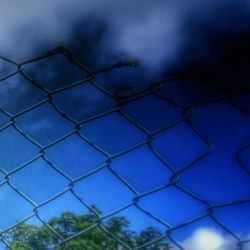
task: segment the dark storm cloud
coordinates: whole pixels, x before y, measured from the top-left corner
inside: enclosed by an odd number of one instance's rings
[[[94,68],[113,63],[121,59],[130,59],[137,58],[141,61],[137,68],[124,68],[101,74],[96,77],[97,82],[113,92],[121,86],[133,86],[135,93],[138,89],[145,88],[155,80],[174,75],[181,75],[192,78],[201,78],[200,85],[205,81],[211,84],[238,90],[246,87],[249,81],[248,64],[250,53],[249,43],[250,9],[248,1],[196,1],[173,0],[167,1],[159,0],[155,1],[145,0],[122,0],[118,1],[112,0],[74,0],[34,1],[28,0],[20,1],[16,0],[10,1],[5,0],[1,2],[0,17],[0,53],[21,61],[54,48],[60,45],[69,48],[77,59],[89,66]],[[45,60],[46,70],[41,71],[36,63],[33,72],[28,71],[32,76],[39,71],[44,77],[41,82],[47,82],[53,70],[53,75],[59,75],[54,81],[66,81],[65,76],[62,71],[66,72],[62,65],[50,69],[49,62]],[[21,84],[15,93],[23,104],[26,98],[20,98],[24,95],[36,96],[25,89],[26,84]],[[0,92],[4,95],[12,95],[12,90],[2,87]],[[12,108],[13,104],[8,97],[6,106]],[[196,85],[190,87],[189,92],[195,92]],[[180,92],[187,95],[182,87],[178,87]],[[15,106],[20,106],[16,100]],[[71,76],[73,81],[73,70]],[[128,91],[128,95],[132,92]]]
[[[141,66],[137,69],[137,74],[144,77],[142,81],[153,78],[159,78],[173,73],[205,78],[217,82],[232,82],[238,81],[246,82],[248,77],[247,70],[247,64],[250,53],[248,46],[249,41],[250,11],[250,2],[243,0],[237,1],[188,1],[180,0],[174,1],[126,0],[107,0],[85,1],[75,0],[33,1],[29,0],[19,1],[15,0],[9,1],[3,0],[1,4],[0,19],[0,50],[2,54],[9,55],[15,59],[29,58],[35,54],[41,53],[60,45],[67,47],[84,62],[94,66],[107,63],[111,63],[122,58],[139,58]]]
[[[236,2],[228,1],[227,3],[221,4],[220,8],[213,8],[206,15],[202,15],[202,11],[194,16],[188,16],[186,25],[181,27],[186,41],[180,46],[178,53],[179,62],[173,66],[178,72],[187,76],[201,78],[221,87],[233,90],[242,90],[249,89],[249,84],[250,80],[249,73],[249,65],[250,49],[249,45],[250,39],[250,18],[249,13],[250,9],[250,5],[240,1]]]

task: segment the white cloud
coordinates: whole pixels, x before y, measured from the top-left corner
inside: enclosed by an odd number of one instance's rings
[[[218,230],[212,228],[208,228],[204,227],[205,228],[199,228],[194,231],[192,235],[183,241],[179,242],[180,246],[184,248],[186,250],[237,250],[237,241],[233,237],[228,234],[224,234]],[[250,245],[245,245],[245,246],[244,250],[250,250]],[[173,250],[177,250],[174,246]]]
[[[206,228],[201,228],[194,232],[194,234],[188,239],[183,242],[183,246],[188,250],[201,250],[199,249],[208,250],[220,250],[225,249],[225,248],[228,244],[229,240],[224,237],[221,233],[212,229]]]

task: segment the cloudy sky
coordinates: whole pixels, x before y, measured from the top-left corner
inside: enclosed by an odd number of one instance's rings
[[[248,1],[188,1],[110,0],[82,1],[76,0],[12,1],[2,0],[0,12],[0,54],[14,62],[1,60],[0,105],[1,109],[0,158],[2,184],[0,191],[0,202],[6,205],[6,199],[12,205],[2,206],[1,214],[15,210],[15,216],[4,217],[0,223],[0,228],[5,229],[32,213],[33,206],[45,203],[39,210],[39,214],[45,221],[63,211],[69,210],[79,214],[88,211],[70,192],[66,192],[71,181],[75,182],[74,190],[87,204],[95,204],[106,215],[123,208],[115,214],[127,217],[133,229],[138,231],[149,226],[155,226],[164,231],[174,227],[171,237],[176,249],[198,250],[236,250],[238,242],[250,239],[250,162],[249,153],[250,133],[249,79],[248,64],[250,53],[249,45],[250,7]],[[80,69],[65,57],[58,55],[24,64],[21,69],[25,76],[16,71],[16,64],[43,54],[59,46],[63,46],[69,49],[78,62],[88,66],[92,70],[124,60],[140,60],[136,68],[127,67],[97,74],[93,81],[86,80],[88,72]],[[132,94],[146,89],[153,81],[181,75],[181,80],[165,81],[159,90],[124,104],[120,111],[114,96],[115,91],[121,87],[133,86]],[[154,216],[148,216],[132,203],[135,196],[140,197],[137,206]],[[185,113],[190,111],[187,106],[192,108],[192,119],[185,119]],[[47,163],[39,153],[44,146]],[[114,173],[123,178],[132,189],[128,188]],[[63,194],[47,204],[46,201],[57,194]],[[85,120],[76,134],[75,125]],[[25,195],[25,199],[15,192],[13,186]],[[55,109],[55,105],[66,115],[66,119]],[[93,119],[88,118],[104,112],[110,112]],[[11,185],[4,181],[10,172]],[[179,179],[176,185],[171,185],[176,175]],[[148,134],[153,137],[153,141],[148,143]],[[12,115],[16,118],[14,124],[10,123]],[[63,90],[75,81],[79,83]],[[28,136],[30,140],[23,136],[18,129]],[[243,250],[250,249],[246,242]],[[64,137],[60,142],[54,143],[57,139]],[[52,92],[52,103],[48,96]],[[232,98],[221,98],[232,94]],[[34,79],[38,86],[29,80]],[[27,203],[26,197],[33,202]],[[39,223],[33,218],[32,223]]]

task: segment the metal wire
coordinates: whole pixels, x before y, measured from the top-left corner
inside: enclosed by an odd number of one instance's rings
[[[104,74],[121,67],[135,67],[138,61],[121,61],[113,65],[99,69],[93,70],[75,60],[68,50],[60,47],[43,56],[20,63],[15,62],[0,55],[1,60],[11,64],[15,69],[2,77],[0,83],[5,85],[4,80],[11,79],[16,76],[22,76],[30,83],[28,84],[35,86],[38,92],[42,92],[45,97],[29,106],[14,114],[1,107],[0,111],[8,117],[9,122],[0,129],[0,134],[9,128],[13,129],[25,139],[31,143],[38,149],[38,153],[23,164],[15,167],[14,170],[7,171],[3,168],[0,169],[1,173],[5,176],[5,181],[1,183],[1,187],[6,185],[33,207],[33,212],[24,218],[20,218],[17,222],[0,233],[1,241],[7,248],[12,249],[5,237],[9,231],[32,218],[36,218],[50,230],[54,233],[60,242],[58,248],[62,249],[70,241],[78,236],[88,234],[93,228],[98,227],[105,232],[107,236],[117,241],[121,245],[122,249],[133,249],[115,235],[108,231],[102,221],[131,207],[135,207],[141,211],[144,215],[156,221],[165,227],[165,235],[134,249],[144,249],[154,243],[163,239],[167,241],[179,249],[184,248],[171,236],[176,230],[192,224],[205,218],[210,218],[213,222],[232,236],[238,242],[235,248],[243,250],[245,245],[249,243],[250,240],[241,239],[237,234],[225,226],[216,216],[214,212],[218,209],[233,206],[250,203],[250,199],[246,200],[237,200],[233,202],[213,205],[183,187],[179,182],[183,173],[187,171],[191,171],[193,166],[198,162],[205,158],[215,149],[209,139],[204,137],[200,131],[196,129],[192,121],[192,117],[195,112],[195,107],[222,100],[229,100],[234,107],[241,109],[232,100],[244,92],[232,92],[225,90],[218,89],[221,94],[215,97],[205,98],[191,104],[185,105],[163,95],[160,90],[170,82],[177,81],[183,79],[176,77],[162,80],[154,83],[148,88],[138,92],[134,93],[131,86],[125,86],[118,88],[113,92],[108,90],[100,83],[96,80],[96,76]],[[172,172],[172,176],[164,185],[147,192],[141,193],[132,185],[116,172],[112,167],[112,162],[116,159],[125,154],[143,146],[147,146],[150,150],[165,166],[167,170]],[[133,193],[134,197],[129,203],[124,204],[108,214],[101,215],[74,190],[74,186],[78,183],[83,181],[88,177],[94,175],[103,169],[107,170],[117,179],[121,182]],[[94,122],[113,113],[117,113],[128,122],[146,135],[144,140],[131,146],[117,153],[111,154],[89,139],[81,130],[85,124],[91,121]],[[142,207],[139,202],[144,197],[150,196],[158,191],[167,189],[173,187],[186,194],[192,199],[199,201],[207,208],[203,214],[175,226],[170,225]],[[80,139],[105,156],[107,160],[92,171],[80,177],[74,179],[68,175],[47,158],[47,150],[59,144],[65,139],[75,134]],[[96,222],[89,227],[68,238],[64,238],[43,219],[39,212],[42,207],[58,199],[67,192],[71,193],[83,206],[88,208],[96,217]],[[155,137],[176,126],[184,122],[202,142],[207,145],[207,149],[204,153],[181,168],[177,170],[167,162],[153,143]],[[12,183],[12,176],[30,164],[39,159],[45,162],[62,178],[68,181],[68,187],[42,203],[38,204],[25,194]],[[56,94],[68,91],[74,87],[87,85],[85,84],[90,84],[95,90],[112,99],[115,104],[112,108],[89,116],[80,122],[68,114],[67,114],[55,103],[54,99]],[[62,119],[72,124],[73,129],[63,135],[56,138],[50,143],[43,145],[20,127],[17,122],[19,117],[32,111],[40,107],[47,103],[51,108],[59,114]],[[142,99],[150,95],[156,97],[168,104],[172,105],[183,111],[181,117],[154,131],[149,131],[143,124],[139,123],[131,117],[124,111],[124,107],[136,100]],[[68,62],[82,71],[82,79],[79,81],[72,82],[51,90],[46,84],[46,87],[27,73],[25,69],[27,65],[31,65],[47,58],[56,56],[62,55]],[[246,175],[250,175],[249,170],[241,159],[241,154],[250,147],[244,144],[236,153],[239,164],[244,170]],[[46,71],[41,73],[46,75]],[[249,114],[249,110],[244,111]]]

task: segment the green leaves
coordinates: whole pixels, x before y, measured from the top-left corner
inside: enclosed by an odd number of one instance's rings
[[[142,250],[169,250],[170,248],[168,244],[163,241],[156,241],[165,235],[158,229],[153,227],[149,227],[137,233],[130,229],[130,222],[124,217],[112,217],[105,222],[97,223],[98,217],[92,214],[80,215],[76,215],[70,212],[64,212],[59,217],[55,217],[48,221],[48,225],[54,230],[51,230],[47,225],[37,226],[23,223],[8,232],[5,237],[12,249],[17,250],[53,250],[57,249],[64,250],[120,250],[131,249],[142,246]]]

